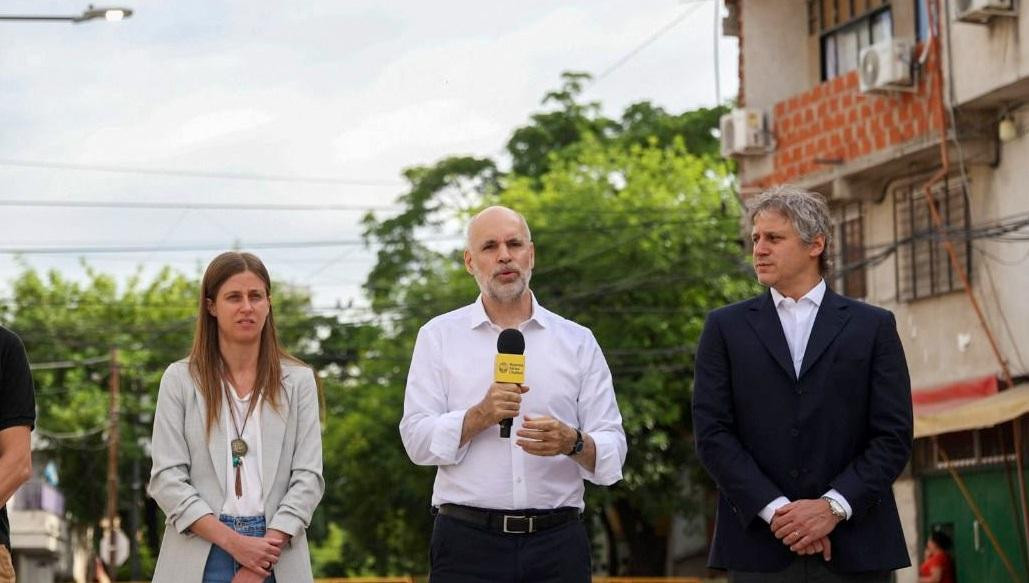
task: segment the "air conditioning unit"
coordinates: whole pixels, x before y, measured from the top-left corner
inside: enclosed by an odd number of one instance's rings
[[[862,49],[859,58],[859,84],[861,92],[914,91],[912,64],[913,42],[909,40],[897,39],[889,39]]]
[[[738,108],[720,117],[721,149],[722,157],[754,155],[760,155],[768,153],[768,142],[764,116],[760,110],[751,108]]]
[[[981,24],[987,24],[994,16],[1016,16],[1015,0],[955,0],[955,19],[960,21]]]

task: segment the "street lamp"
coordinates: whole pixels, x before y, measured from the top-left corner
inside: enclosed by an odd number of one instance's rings
[[[97,19],[103,19],[107,21],[119,21],[132,16],[133,10],[127,8],[117,7],[96,7],[90,5],[81,15],[61,16],[33,15],[0,15],[0,21],[39,21],[80,23]]]

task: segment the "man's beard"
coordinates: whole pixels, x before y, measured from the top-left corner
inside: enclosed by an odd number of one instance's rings
[[[528,287],[532,274],[531,269],[524,271],[519,270],[517,279],[509,283],[502,283],[497,280],[495,274],[491,274],[484,279],[481,273],[477,272],[474,275],[476,281],[482,294],[496,301],[503,302],[512,301],[521,297]],[[503,268],[506,270],[511,268]]]

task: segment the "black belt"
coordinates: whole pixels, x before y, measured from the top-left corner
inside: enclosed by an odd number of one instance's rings
[[[533,533],[552,528],[580,518],[580,511],[573,507],[566,507],[550,510],[492,510],[452,504],[444,504],[435,509],[437,513],[498,532],[512,534],[524,534]]]

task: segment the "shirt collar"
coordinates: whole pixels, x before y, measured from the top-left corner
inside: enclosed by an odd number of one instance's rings
[[[817,308],[823,300],[827,287],[824,279],[820,279],[819,283],[803,296],[797,303],[806,299],[813,303]],[[773,287],[770,289],[774,304],[778,307],[787,298]]]
[[[484,305],[481,293],[470,307],[469,319],[468,322],[470,327],[474,329],[484,324],[493,325],[487,314]],[[541,328],[547,328],[547,319],[549,312],[541,306],[537,301],[534,294],[530,290],[532,312],[525,324],[534,323]]]

